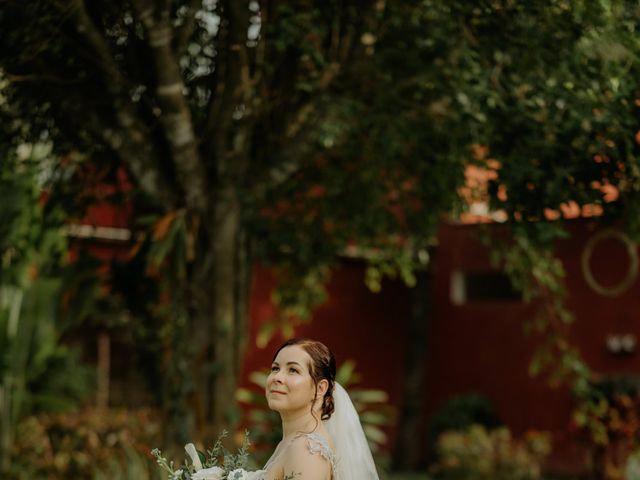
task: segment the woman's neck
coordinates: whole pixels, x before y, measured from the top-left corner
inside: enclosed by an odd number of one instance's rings
[[[309,433],[315,430],[320,423],[312,414],[310,410],[300,411],[281,413],[283,435],[283,439],[300,432]],[[318,413],[316,418],[319,418]]]

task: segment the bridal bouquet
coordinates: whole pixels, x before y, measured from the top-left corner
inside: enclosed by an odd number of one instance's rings
[[[161,468],[168,473],[168,480],[261,480],[265,471],[250,471],[246,470],[249,458],[249,434],[245,433],[243,444],[235,454],[228,451],[222,446],[222,440],[226,435],[225,431],[216,442],[212,449],[205,452],[198,451],[192,443],[185,445],[185,450],[189,458],[190,462],[185,461],[179,468],[174,468],[174,463],[167,460],[157,448],[153,450],[152,454]],[[283,480],[289,480],[290,476]]]

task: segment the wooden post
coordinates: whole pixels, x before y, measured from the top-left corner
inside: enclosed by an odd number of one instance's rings
[[[97,353],[98,357],[97,374],[97,383],[96,406],[99,408],[107,408],[109,403],[110,364],[110,336],[105,333],[99,333],[97,341]]]
[[[406,374],[403,396],[399,418],[396,442],[392,459],[392,471],[412,471],[422,465],[420,456],[422,444],[418,441],[425,391],[424,379],[427,350],[427,330],[429,317],[431,313],[431,272],[427,270],[418,270],[416,274],[417,283],[411,292],[411,308],[410,315],[407,321],[405,370]]]

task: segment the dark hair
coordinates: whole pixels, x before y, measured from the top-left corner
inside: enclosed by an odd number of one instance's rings
[[[321,420],[326,420],[330,418],[335,409],[333,396],[336,374],[336,362],[333,353],[321,342],[306,338],[292,338],[280,346],[275,353],[273,359],[275,359],[280,351],[285,348],[291,346],[301,346],[311,358],[309,366],[309,373],[316,387],[321,380],[326,379],[328,383],[328,387],[323,398],[321,410]],[[311,405],[315,404],[316,398],[315,395]]]

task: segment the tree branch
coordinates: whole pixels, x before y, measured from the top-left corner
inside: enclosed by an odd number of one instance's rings
[[[215,152],[217,176],[221,177],[230,175],[235,178],[241,177],[248,166],[247,150],[248,144],[248,131],[251,123],[250,119],[253,115],[251,98],[253,90],[250,77],[249,64],[249,57],[246,44],[249,21],[249,0],[225,0],[224,7],[227,23],[226,31],[220,31],[222,41],[219,49],[222,59],[217,66],[221,70],[211,103],[210,112],[206,127],[206,135],[210,140],[207,150]],[[241,118],[233,119],[237,109],[242,109]]]
[[[179,58],[183,53],[187,46],[188,42],[194,31],[197,23],[196,20],[196,15],[202,6],[202,0],[189,0],[182,25],[176,29],[173,41],[173,50]]]
[[[165,206],[173,206],[175,202],[172,192],[165,180],[152,153],[150,135],[146,126],[139,118],[129,98],[127,88],[128,82],[122,74],[112,55],[107,42],[94,23],[87,11],[83,0],[73,0],[72,14],[76,28],[81,35],[85,37],[96,55],[98,66],[105,76],[104,85],[107,92],[112,99],[118,127],[114,129],[98,129],[95,133],[107,143],[113,150],[119,154],[135,176],[142,189],[150,195],[159,198]]]
[[[161,174],[155,163],[156,156],[151,144],[143,141],[143,137],[136,135],[127,135],[115,130],[106,129],[101,125],[99,132],[105,142],[121,159],[135,177],[136,181],[143,190],[152,197],[157,199],[166,211],[174,210],[179,203],[174,193]]]
[[[156,97],[161,110],[159,120],[164,135],[168,142],[173,164],[177,173],[178,180],[185,197],[187,207],[195,211],[203,212],[209,203],[206,172],[203,166],[196,142],[190,109],[184,94],[185,88],[179,64],[171,46],[173,31],[168,11],[161,11],[156,16],[153,0],[134,0],[133,2],[138,16],[146,31],[146,37],[153,58],[157,80]]]
[[[85,7],[83,0],[72,0],[73,4],[72,13],[77,31],[86,39],[94,52],[96,56],[97,64],[106,77],[105,85],[116,98],[120,97],[126,90],[127,81],[121,72],[112,55],[107,42],[95,25],[89,15]]]
[[[331,24],[325,40],[327,46],[325,57],[328,61],[321,75],[316,81],[311,99],[304,101],[289,115],[284,126],[284,140],[277,154],[277,163],[261,174],[255,175],[256,182],[251,182],[260,193],[284,183],[300,170],[318,147],[316,129],[322,120],[328,118],[331,112],[331,102],[327,102],[325,94],[332,88],[338,78],[347,79],[351,65],[349,59],[360,29],[364,26],[369,32],[372,27],[372,19],[375,15],[376,2],[371,2],[364,8],[354,6],[345,1],[335,6],[338,10]],[[281,89],[279,79],[270,78],[262,81]],[[288,92],[284,91],[277,95],[270,94],[271,98],[287,98]],[[367,17],[359,20],[360,28],[352,19],[354,12],[360,17]],[[263,36],[260,43],[266,43],[267,38]]]
[[[313,153],[318,150],[317,137],[317,127],[320,122],[328,117],[331,106],[331,101],[319,95],[318,100],[312,103],[305,104],[298,112],[294,120],[288,127],[284,142],[277,155],[279,161],[263,175],[256,177],[256,181],[252,183],[252,188],[260,195],[271,189],[283,184],[304,166],[305,161],[313,158]]]

